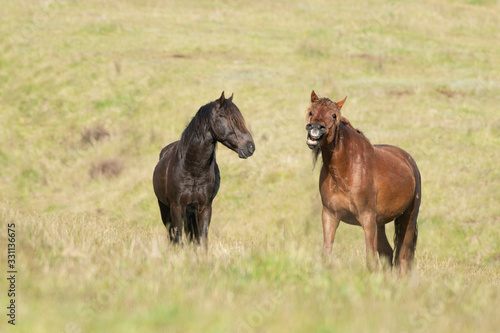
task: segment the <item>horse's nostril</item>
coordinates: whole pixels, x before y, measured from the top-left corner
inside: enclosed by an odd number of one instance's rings
[[[255,149],[255,145],[253,143],[249,143],[247,149],[248,147],[248,150],[251,156],[254,153]]]
[[[312,129],[312,124],[310,123],[306,125],[306,130],[309,131]]]
[[[321,132],[317,128],[313,128],[310,132],[310,135],[313,136],[319,136]]]

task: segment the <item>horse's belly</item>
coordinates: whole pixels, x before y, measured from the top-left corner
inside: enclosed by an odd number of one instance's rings
[[[416,184],[415,173],[414,168],[416,168],[415,163],[409,154],[401,148],[389,145],[377,145],[375,150],[377,161],[377,177],[376,181],[377,187],[377,222],[388,222],[400,216],[408,207],[411,203],[415,194]]]
[[[337,213],[339,216],[341,221],[348,224],[353,225],[359,226],[361,225],[357,217],[353,212],[357,209],[353,206],[355,205],[350,204],[349,207],[337,207]]]
[[[414,177],[413,172],[408,165],[399,163],[399,165],[388,168],[385,171],[385,177],[379,177],[377,184],[377,222],[380,224],[386,223],[391,221],[403,214],[410,205],[414,196],[416,184]]]
[[[413,199],[414,193],[414,187],[411,181],[410,180],[397,184],[392,188],[386,188],[379,191],[377,197],[377,224],[384,224],[389,222],[402,215],[410,205]]]

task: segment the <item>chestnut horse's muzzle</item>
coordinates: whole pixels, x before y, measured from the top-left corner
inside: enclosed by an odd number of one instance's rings
[[[314,149],[327,131],[327,130],[326,126],[316,123],[310,123],[306,125],[306,130],[308,131],[307,144],[308,145],[310,149]]]

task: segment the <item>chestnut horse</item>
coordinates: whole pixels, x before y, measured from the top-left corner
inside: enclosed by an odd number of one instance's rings
[[[417,241],[417,219],[421,198],[421,180],[419,171],[413,158],[401,148],[389,145],[372,145],[362,132],[354,128],[347,119],[341,115],[341,109],[346,99],[336,103],[326,98],[320,98],[312,91],[310,108],[308,109],[307,144],[312,149],[315,163],[320,152],[323,160],[319,183],[319,187],[323,206],[322,219],[324,238],[324,253],[330,256],[337,228],[340,221],[353,225],[362,226],[365,236],[367,265],[371,269],[379,267],[376,252],[392,266],[393,250],[386,237],[385,224],[395,220],[394,246],[395,250],[394,263],[403,274],[411,268]]]
[[[254,153],[255,147],[253,139],[246,126],[245,121],[239,109],[232,101],[233,96],[226,99],[223,92],[219,99],[202,106],[183,132],[180,140],[172,143],[162,149],[159,161],[154,171],[153,178],[154,191],[157,197],[163,223],[169,232],[170,240],[177,244],[181,242],[183,221],[186,234],[190,240],[200,243],[200,238],[208,249],[208,230],[210,223],[212,211],[212,202],[218,191],[220,183],[220,175],[215,153],[217,141],[239,154],[240,159],[249,157]]]

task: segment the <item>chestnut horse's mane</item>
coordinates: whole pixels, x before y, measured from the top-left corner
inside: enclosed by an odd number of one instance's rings
[[[341,122],[349,128],[355,131],[359,134],[364,138],[368,140],[368,139],[364,134],[363,132],[358,129],[354,128],[352,124],[351,124],[349,120],[342,116],[341,118]]]

